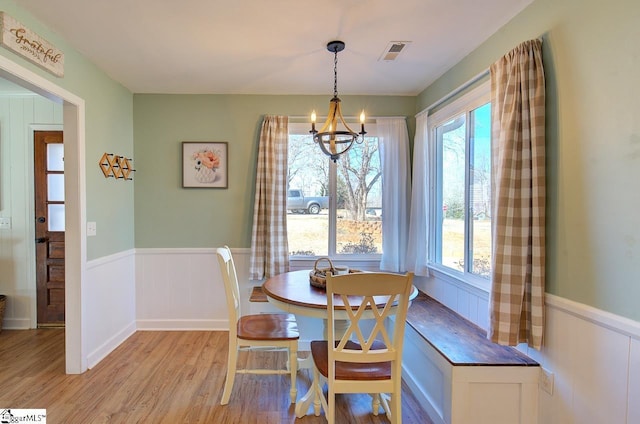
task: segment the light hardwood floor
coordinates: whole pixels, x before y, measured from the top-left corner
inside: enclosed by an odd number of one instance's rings
[[[225,378],[228,337],[227,332],[137,332],[91,370],[81,375],[66,375],[64,364],[64,329],[42,329],[19,331],[3,330],[0,334],[0,408],[46,408],[49,424],[68,423],[248,423],[264,424],[293,423],[305,424],[326,423],[324,416],[316,417],[312,414],[301,419],[295,419],[294,406],[289,403],[288,376],[237,375],[229,405],[223,406],[219,404]],[[382,411],[377,417],[371,414],[370,399],[367,395],[339,395],[337,399],[336,423],[388,423]],[[408,389],[403,387],[403,420],[405,424],[432,423]],[[267,353],[255,353],[248,359],[241,357],[240,363],[250,359],[252,365],[272,365],[273,352]],[[303,396],[310,384],[310,374],[306,369],[298,374],[298,397]],[[284,364],[284,354],[276,354],[276,365]]]

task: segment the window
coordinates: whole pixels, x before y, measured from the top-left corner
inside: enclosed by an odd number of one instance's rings
[[[378,257],[382,252],[382,173],[378,142],[375,132],[375,125],[367,125],[368,134],[362,144],[357,143],[334,164],[317,146],[309,133],[309,124],[295,124],[289,123],[288,176],[287,228],[290,256],[362,257]]]
[[[434,163],[432,167],[434,173],[433,204],[435,209],[431,215],[435,218],[431,224],[433,228],[432,253],[431,261],[437,267],[458,273],[464,273],[465,279],[490,278],[491,250],[491,109],[489,87],[488,82],[475,90],[437,111],[429,120],[429,132],[434,142]]]

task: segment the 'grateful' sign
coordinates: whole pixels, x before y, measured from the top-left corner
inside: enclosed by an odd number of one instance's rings
[[[62,77],[64,73],[64,54],[60,50],[38,35],[25,27],[12,17],[3,12],[0,12],[0,45],[1,45],[35,63],[58,77]]]

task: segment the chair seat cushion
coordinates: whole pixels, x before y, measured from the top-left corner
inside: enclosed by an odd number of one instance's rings
[[[385,380],[391,378],[391,362],[365,363],[351,363],[336,361],[336,380]],[[312,341],[310,346],[312,355],[315,365],[324,377],[328,376],[328,341]],[[361,345],[352,341],[348,341],[344,349],[352,349],[361,350]],[[372,346],[372,350],[384,349],[385,345],[381,342],[375,340]]]
[[[252,340],[292,340],[299,339],[299,334],[296,319],[293,314],[256,314],[242,316],[237,323],[237,336],[239,339]]]

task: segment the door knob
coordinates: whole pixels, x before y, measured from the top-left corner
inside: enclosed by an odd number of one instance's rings
[[[38,217],[37,220],[40,223],[44,223],[46,221],[45,217],[41,216],[42,217]]]
[[[35,239],[36,243],[45,243],[47,240],[48,239],[44,237],[40,237]]]

